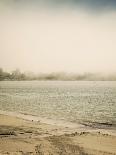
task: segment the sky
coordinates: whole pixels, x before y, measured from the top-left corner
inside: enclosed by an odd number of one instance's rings
[[[74,73],[97,72],[103,73],[116,72],[116,0],[0,0],[0,67],[7,71],[11,71],[18,67],[22,71],[32,71],[37,73],[42,72],[70,72]]]

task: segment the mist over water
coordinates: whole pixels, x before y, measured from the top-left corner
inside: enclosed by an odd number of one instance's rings
[[[4,71],[1,67],[0,70],[0,81],[29,81],[34,80],[43,81],[41,80],[46,81],[56,81],[54,80],[59,81],[116,81],[116,73],[109,73],[105,74],[101,73],[71,73],[60,72],[44,73],[40,73],[26,72],[22,72],[18,69],[16,69],[11,72],[8,72]]]

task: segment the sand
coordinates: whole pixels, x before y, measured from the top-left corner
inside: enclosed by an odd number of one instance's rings
[[[81,129],[81,131],[76,128],[78,127],[74,127],[61,125],[46,123],[41,122],[43,121],[35,121],[27,120],[13,116],[10,116],[1,114],[0,117],[0,154],[3,155],[7,154],[8,155],[115,155],[116,153],[116,135],[114,134],[109,134],[109,132],[101,130],[90,130],[92,131],[86,130],[87,131]]]

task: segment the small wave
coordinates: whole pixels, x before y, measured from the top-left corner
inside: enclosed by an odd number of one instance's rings
[[[116,123],[111,123],[113,122],[109,123],[111,122],[83,122],[80,124],[82,124],[89,127],[101,129],[112,129],[110,130],[115,129],[116,129]]]

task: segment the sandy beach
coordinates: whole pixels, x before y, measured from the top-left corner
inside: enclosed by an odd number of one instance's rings
[[[80,131],[75,127],[74,127],[59,125],[43,123],[40,121],[27,120],[13,116],[10,116],[1,114],[0,117],[0,154],[3,155],[7,154],[14,155],[31,155],[29,154],[36,155],[88,155],[115,155],[116,153],[116,138],[115,134],[110,134],[101,130],[102,131],[94,130],[89,132],[89,130],[84,131]]]

